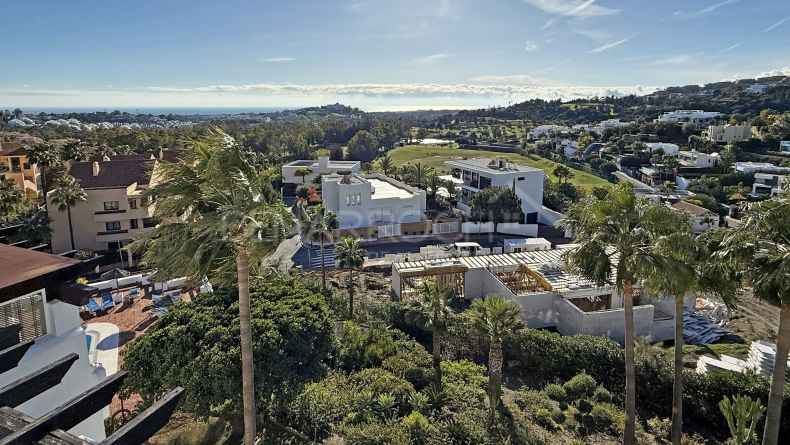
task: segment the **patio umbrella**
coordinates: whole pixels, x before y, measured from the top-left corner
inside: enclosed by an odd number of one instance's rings
[[[118,283],[118,279],[126,277],[131,275],[130,272],[123,269],[118,268],[114,268],[100,275],[101,279],[108,279],[106,280],[113,279],[115,282],[115,290],[119,287]]]

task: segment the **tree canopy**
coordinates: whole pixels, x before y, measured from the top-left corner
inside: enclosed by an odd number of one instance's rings
[[[511,190],[505,186],[493,186],[484,189],[474,194],[470,201],[471,215],[474,220],[484,222],[492,222],[496,224],[503,222],[518,222],[522,220],[521,211],[521,199]]]

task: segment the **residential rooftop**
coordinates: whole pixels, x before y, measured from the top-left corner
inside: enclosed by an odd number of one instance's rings
[[[685,201],[679,201],[671,205],[674,209],[686,212],[691,214],[695,216],[701,216],[712,212],[707,209]]]
[[[468,158],[470,159],[444,161],[446,164],[453,166],[471,168],[495,174],[503,174],[515,172],[529,172],[542,171],[541,169],[530,167],[507,161],[489,158]]]
[[[100,161],[77,162],[70,165],[69,174],[78,179],[84,189],[97,189],[124,188],[134,183],[140,184],[149,184],[155,160],[148,158],[127,160],[115,159]]]
[[[81,261],[66,257],[54,255],[23,248],[0,244],[0,301],[6,301],[11,298],[46,287],[45,281],[51,281],[62,273],[75,268]]]
[[[347,161],[329,160],[327,167],[330,168],[350,168],[354,166],[360,162],[358,161]],[[286,166],[303,167],[319,167],[319,160],[296,160],[286,164]]]

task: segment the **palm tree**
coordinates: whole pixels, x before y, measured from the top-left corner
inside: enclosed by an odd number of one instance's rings
[[[427,178],[426,185],[429,200],[436,202],[437,198],[438,189],[444,185],[442,180],[436,172],[431,172]]]
[[[476,299],[467,313],[473,329],[489,342],[489,358],[488,362],[489,374],[488,388],[490,404],[490,423],[494,420],[496,411],[501,401],[500,397],[501,393],[503,358],[502,344],[503,338],[522,328],[524,325],[520,318],[520,307],[515,303],[499,295],[493,295],[482,299]]]
[[[262,266],[262,259],[274,251],[293,229],[293,221],[271,185],[271,179],[259,173],[247,160],[247,156],[233,139],[218,130],[213,130],[204,140],[187,143],[181,159],[177,163],[161,162],[161,177],[167,179],[150,190],[149,195],[155,206],[154,217],[163,223],[131,245],[133,249],[144,252],[140,263],[155,269],[156,279],[187,276],[198,283],[207,277],[215,282],[236,284],[238,288],[239,307],[244,433],[244,445],[252,445],[256,434],[256,416],[249,284],[251,267],[255,269]]]
[[[0,221],[13,216],[17,211],[24,199],[24,194],[18,187],[14,180],[8,178],[0,174]]]
[[[394,166],[391,158],[389,154],[385,154],[379,158],[379,167],[385,176],[389,176],[394,170]]]
[[[778,441],[781,413],[783,389],[787,368],[788,351],[790,350],[790,253],[790,192],[786,191],[779,196],[757,204],[751,208],[751,213],[746,222],[728,233],[723,242],[724,248],[722,256],[732,259],[739,268],[747,284],[751,286],[758,297],[778,301],[780,305],[780,318],[777,336],[776,356],[767,406],[767,412],[763,436],[763,445],[776,445]]]
[[[674,373],[671,430],[671,440],[674,445],[680,445],[682,436],[683,358],[682,348],[684,343],[683,324],[684,298],[689,293],[714,295],[722,299],[730,308],[733,304],[738,281],[728,264],[715,255],[725,232],[719,229],[711,230],[696,238],[692,233],[690,220],[686,215],[682,224],[676,227],[676,232],[668,236],[661,237],[654,246],[656,252],[678,262],[677,268],[653,270],[645,280],[647,286],[656,292],[673,298],[675,303],[674,336]]]
[[[416,187],[423,187],[427,177],[433,169],[433,168],[418,162],[411,167],[410,172],[406,175]]]
[[[657,190],[665,195],[665,199],[669,200],[669,195],[674,192],[677,191],[677,186],[674,182],[668,181],[666,181],[662,183],[657,187]]]
[[[613,187],[603,199],[592,198],[571,206],[565,218],[558,223],[561,227],[571,230],[580,246],[566,255],[565,260],[569,269],[601,286],[614,286],[623,297],[625,324],[624,340],[625,358],[625,405],[626,417],[624,433],[624,444],[631,445],[635,444],[635,429],[636,421],[635,398],[634,325],[633,311],[634,289],[651,271],[662,269],[671,274],[679,274],[683,272],[681,264],[652,249],[659,238],[674,233],[677,227],[682,227],[684,216],[668,207],[654,204],[645,199],[638,199],[630,183],[620,183]],[[617,257],[617,263],[612,262]]]
[[[336,223],[337,218],[335,213],[327,209],[322,204],[305,209],[302,205],[300,213],[301,235],[311,241],[315,241],[320,243],[321,268],[322,284],[322,292],[326,294],[326,274],[325,267],[324,246],[325,242],[331,242],[334,238],[334,234],[333,230]]]
[[[86,161],[90,158],[86,150],[86,144],[82,142],[78,139],[74,139],[69,141],[62,146],[60,155],[62,161]]]
[[[60,157],[57,150],[52,144],[46,143],[42,143],[36,145],[28,150],[28,158],[31,164],[35,164],[41,171],[42,190],[45,201],[49,187],[47,173],[47,171],[50,166],[54,166],[60,163]]]
[[[359,269],[363,266],[365,257],[367,256],[367,252],[361,246],[359,240],[351,237],[346,237],[337,244],[335,249],[337,261],[340,268],[349,270],[348,281],[349,303],[349,318],[353,318],[354,296],[354,292],[353,273],[354,269]]]
[[[312,169],[305,167],[301,167],[303,168],[299,168],[294,171],[294,175],[303,177],[302,178],[303,185],[306,181],[305,177],[309,175],[312,173]]]
[[[75,177],[69,175],[56,179],[55,187],[49,195],[49,198],[52,204],[57,206],[58,211],[66,211],[68,223],[70,239],[70,244],[72,251],[75,247],[72,222],[70,209],[78,203],[87,201],[87,194]]]
[[[442,335],[446,331],[449,320],[452,315],[451,304],[454,293],[452,287],[442,287],[434,280],[425,280],[420,283],[418,299],[407,302],[405,316],[408,321],[427,329],[431,329],[433,348],[433,365],[435,372],[437,388],[441,386],[441,351]]]

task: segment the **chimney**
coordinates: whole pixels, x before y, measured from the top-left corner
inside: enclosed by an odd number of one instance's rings
[[[94,176],[98,176],[100,170],[99,163],[96,161],[95,160],[92,164],[92,175]]]

